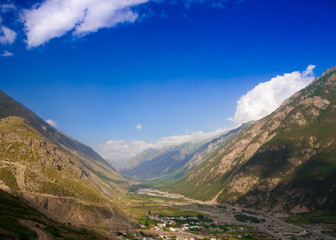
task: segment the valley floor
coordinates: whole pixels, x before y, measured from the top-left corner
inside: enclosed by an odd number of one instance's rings
[[[0,239],[83,239],[107,239],[120,240],[131,239],[152,240],[156,239],[189,240],[201,239],[206,240],[229,239],[258,239],[262,240],[285,239],[291,240],[312,239],[336,239],[336,215],[299,214],[269,213],[252,209],[242,208],[225,204],[217,204],[210,202],[205,202],[189,199],[181,195],[164,192],[153,189],[140,189],[129,193],[117,202],[119,208],[125,210],[128,218],[134,220],[132,224],[125,228],[121,228],[116,232],[109,232],[105,229],[94,229],[98,233],[57,223],[47,218],[34,209],[26,205],[17,199],[4,192],[0,191]]]
[[[241,208],[225,204],[218,204],[190,199],[178,194],[173,194],[152,189],[146,188],[128,194],[128,199],[124,202],[134,215],[132,217],[138,220],[138,231],[131,234],[121,233],[117,237],[121,239],[133,238],[136,239],[157,239],[161,238],[172,239],[255,239],[336,239],[330,235],[325,235],[321,224],[314,228],[314,225],[304,226],[298,226],[285,222],[284,219],[289,217],[288,214],[273,214],[251,209]]]

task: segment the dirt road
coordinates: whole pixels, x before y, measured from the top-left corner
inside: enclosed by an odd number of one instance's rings
[[[40,224],[33,221],[27,220],[20,220],[19,222],[23,225],[27,226],[27,227],[36,232],[38,237],[37,236],[37,240],[47,240],[51,239],[48,234],[38,227],[37,226],[37,225],[41,225]]]

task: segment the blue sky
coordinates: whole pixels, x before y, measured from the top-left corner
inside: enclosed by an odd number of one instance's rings
[[[128,142],[136,140],[154,143],[164,137],[188,134],[198,131],[210,132],[220,128],[232,127],[236,124],[226,119],[235,116],[237,100],[260,83],[268,81],[275,76],[305,70],[309,64],[317,65],[313,72],[318,76],[326,69],[335,65],[336,40],[336,2],[332,0],[221,0],[186,0],[164,1],[128,0],[128,6],[116,7],[118,12],[108,13],[108,21],[99,19],[83,20],[68,28],[63,25],[55,31],[51,29],[61,21],[46,24],[41,35],[36,24],[39,15],[33,10],[48,11],[47,3],[61,1],[57,0],[40,1],[40,5],[34,5],[37,1],[1,1],[0,42],[0,88],[44,118],[56,121],[58,129],[91,146],[101,145],[110,140],[121,140]],[[88,5],[88,13],[95,5]],[[59,19],[66,19],[62,11]],[[103,25],[95,28],[97,22]],[[52,37],[57,31],[58,37]],[[142,129],[136,128],[141,123]]]

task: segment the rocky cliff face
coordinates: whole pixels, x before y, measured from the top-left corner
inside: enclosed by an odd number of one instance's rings
[[[128,224],[121,211],[115,208],[114,201],[125,194],[128,184],[123,177],[116,172],[109,164],[90,148],[64,135],[46,123],[29,110],[4,94],[0,93],[1,98],[0,109],[0,154],[0,189],[19,197],[48,215],[60,221],[93,226],[103,226],[114,229]],[[6,116],[12,114],[14,116]]]
[[[227,142],[222,146],[215,148],[203,157],[204,161],[190,172],[178,180],[166,183],[165,189],[185,194],[189,196],[205,200],[211,200],[236,204],[268,210],[286,210],[296,212],[305,211],[336,210],[336,137],[336,68],[331,68],[306,88],[298,92],[280,106],[275,112],[251,125],[237,134],[232,140]]]

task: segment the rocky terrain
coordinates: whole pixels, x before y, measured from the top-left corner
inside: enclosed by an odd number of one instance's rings
[[[30,205],[35,207],[47,215],[57,220],[76,225],[97,226],[113,229],[128,225],[128,221],[123,216],[122,211],[115,207],[114,201],[123,196],[127,191],[128,184],[124,178],[102,158],[90,148],[63,134],[45,122],[28,109],[0,91],[0,189],[20,198]]]
[[[164,182],[157,185],[163,189],[183,194],[189,197],[216,202],[236,204],[247,207],[252,207],[265,210],[299,212],[335,210],[336,202],[336,151],[335,139],[336,133],[336,68],[331,68],[307,87],[295,94],[287,100],[274,112],[268,116],[252,124],[245,129],[239,132],[230,140],[204,154],[194,168],[178,179]]]

